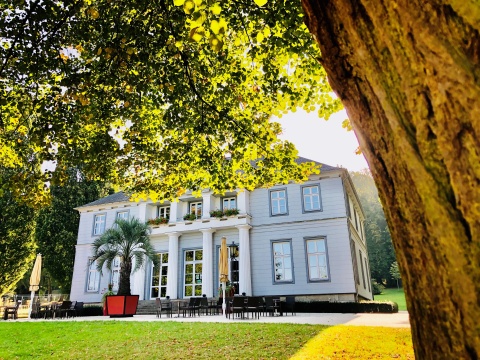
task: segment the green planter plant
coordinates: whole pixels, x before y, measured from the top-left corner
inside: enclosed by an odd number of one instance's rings
[[[192,213],[191,213],[184,215],[183,220],[187,220],[188,222],[188,220],[193,221],[197,219],[196,214]]]
[[[130,277],[132,273],[140,269],[144,264],[147,258],[157,264],[157,260],[153,247],[150,242],[148,225],[142,222],[137,218],[132,218],[128,220],[120,219],[115,220],[115,226],[109,229],[100,237],[93,242],[93,257],[97,262],[97,268],[101,275],[104,267],[111,270],[116,257],[120,259],[120,268],[119,287],[117,295],[112,295],[106,296],[106,303],[107,315],[114,316],[132,316],[133,308],[138,301],[138,295],[131,294]],[[121,296],[123,299],[123,314],[117,313],[113,314],[108,311],[113,308],[109,303],[116,296]],[[135,267],[133,267],[133,259],[135,259]],[[128,299],[131,295],[133,299]]]

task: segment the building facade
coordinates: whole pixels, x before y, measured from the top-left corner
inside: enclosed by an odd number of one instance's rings
[[[219,281],[218,264],[221,238],[226,236],[230,254],[230,279],[239,294],[260,296],[271,295],[294,295],[311,299],[337,301],[354,301],[360,299],[372,299],[372,294],[364,228],[364,215],[352,182],[347,170],[322,164],[321,174],[312,176],[303,184],[293,183],[250,191],[238,190],[219,196],[206,189],[199,198],[187,193],[176,202],[155,203],[150,201],[131,202],[126,195],[120,192],[79,207],[80,221],[70,299],[87,302],[99,302],[108,284],[118,287],[119,262],[114,263],[111,270],[104,269],[100,275],[92,258],[92,243],[119,218],[136,217],[145,221],[162,218],[169,222],[151,226],[151,241],[159,256],[159,266],[155,267],[150,263],[132,275],[132,294],[139,294],[141,300],[169,296],[173,299],[204,295],[218,297]],[[228,213],[227,208],[233,215],[221,216],[221,212]]]

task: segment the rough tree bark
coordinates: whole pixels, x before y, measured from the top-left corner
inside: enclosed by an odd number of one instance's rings
[[[120,268],[119,288],[117,294],[118,295],[131,295],[131,284],[130,277],[132,270],[132,260],[129,258],[125,258],[125,260],[121,263]]]
[[[475,0],[302,0],[308,27],[320,45],[322,53],[321,61],[327,72],[332,87],[343,101],[375,180],[384,206],[405,285],[416,357],[420,359],[480,359],[480,89],[480,7]]]

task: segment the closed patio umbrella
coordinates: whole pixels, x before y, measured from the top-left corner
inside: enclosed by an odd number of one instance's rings
[[[31,291],[31,299],[29,309],[29,318],[31,318],[31,315],[35,292],[39,290],[40,279],[41,275],[42,255],[38,253],[35,262],[30,279],[30,286],[29,290]]]
[[[223,297],[223,301],[222,306],[223,314],[225,317],[226,311],[226,301],[225,296],[226,284],[228,280],[228,251],[226,239],[225,237],[222,237],[221,242],[220,253],[219,266],[220,282],[222,283]]]

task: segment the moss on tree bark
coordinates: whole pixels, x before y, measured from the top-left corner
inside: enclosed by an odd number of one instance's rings
[[[322,53],[321,61],[327,72],[332,87],[343,101],[377,185],[391,231],[405,287],[416,357],[424,359],[480,359],[480,135],[480,35],[480,9],[473,1],[339,0],[322,1],[302,0],[308,27],[320,45]]]

